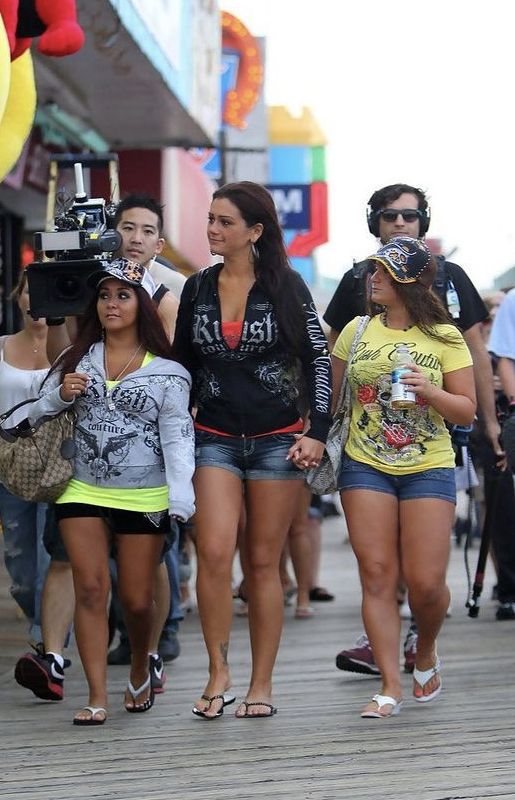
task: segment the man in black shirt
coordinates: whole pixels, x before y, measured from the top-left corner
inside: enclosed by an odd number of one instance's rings
[[[499,466],[504,464],[504,454],[499,440],[500,430],[495,408],[493,377],[490,358],[481,333],[481,323],[488,318],[488,311],[476,289],[461,267],[438,256],[438,270],[433,289],[438,293],[456,324],[461,330],[472,356],[478,404],[485,432]],[[385,244],[394,236],[403,235],[422,239],[428,230],[430,219],[430,211],[425,193],[419,189],[406,184],[393,184],[377,190],[370,198],[367,210],[367,221],[370,232]],[[371,268],[366,260],[356,264],[344,274],[323,317],[331,329],[328,338],[331,351],[340,332],[354,317],[364,314]],[[360,637],[354,648],[339,652],[336,662],[340,669],[371,674],[379,674],[366,637]],[[408,635],[404,648],[406,657],[405,670],[413,671],[416,637]]]

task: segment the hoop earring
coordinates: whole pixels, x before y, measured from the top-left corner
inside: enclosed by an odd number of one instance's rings
[[[251,242],[251,251],[253,259],[255,262],[259,260],[259,252],[254,242]]]

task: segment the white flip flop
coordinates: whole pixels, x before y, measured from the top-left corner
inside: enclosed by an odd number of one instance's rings
[[[420,686],[423,689],[426,684],[435,676],[440,674],[441,663],[437,656],[434,666],[426,670],[418,670],[415,666],[413,673],[413,678]],[[434,691],[427,695],[418,696],[414,695],[415,702],[425,703],[435,699],[440,694],[442,687],[442,680],[440,675],[440,681],[438,687]]]
[[[378,707],[378,711],[364,711],[360,714],[362,718],[386,718],[397,715],[399,714],[403,704],[402,702],[390,696],[377,694],[373,696],[372,701],[376,703]],[[380,711],[385,705],[392,705],[392,711],[388,714],[381,714]]]

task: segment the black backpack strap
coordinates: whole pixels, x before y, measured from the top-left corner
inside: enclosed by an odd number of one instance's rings
[[[152,298],[157,306],[158,306],[164,296],[169,290],[164,284],[160,284],[153,295]]]
[[[446,267],[446,261],[445,256],[439,255],[435,257],[437,266],[437,270],[435,278],[433,282],[433,287],[435,291],[440,297],[446,309],[447,308],[446,293],[448,278]]]
[[[445,294],[445,289],[447,285],[447,271],[445,267],[445,256],[435,256],[436,266],[436,276],[433,282],[433,286],[434,290],[440,294]]]

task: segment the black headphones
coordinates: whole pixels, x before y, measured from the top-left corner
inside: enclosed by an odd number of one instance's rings
[[[382,209],[374,211],[369,204],[366,212],[368,228],[371,234],[377,238],[380,236],[379,227],[379,219]],[[424,237],[428,230],[430,224],[431,214],[429,206],[428,206],[425,211],[420,211],[420,217],[419,236],[420,238]]]

